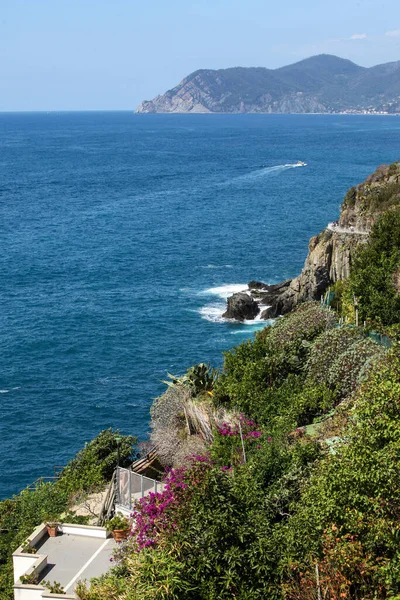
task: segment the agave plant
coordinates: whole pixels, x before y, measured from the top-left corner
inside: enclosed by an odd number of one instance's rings
[[[180,386],[187,386],[191,387],[196,395],[202,392],[212,391],[218,373],[216,369],[211,369],[210,366],[205,363],[200,363],[193,366],[187,370],[185,375],[178,377],[168,373],[169,380],[164,381],[162,382],[171,387]]]

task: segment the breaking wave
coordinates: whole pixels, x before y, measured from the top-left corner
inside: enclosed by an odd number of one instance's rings
[[[228,284],[207,289],[199,293],[199,295],[215,296],[219,299],[208,303],[199,309],[200,315],[206,320],[216,323],[226,323],[229,321],[223,318],[222,316],[226,309],[226,301],[228,297],[235,293],[242,292],[250,293],[248,286],[245,284]],[[240,325],[251,326],[257,329],[265,326],[268,322],[262,319],[261,318],[261,313],[268,306],[260,305],[260,313],[252,320],[246,320],[240,323]],[[231,333],[240,333],[240,331],[238,330]]]

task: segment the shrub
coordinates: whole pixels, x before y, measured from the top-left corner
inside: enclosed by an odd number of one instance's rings
[[[400,209],[383,214],[373,227],[368,243],[359,250],[352,267],[349,283],[350,292],[359,298],[359,312],[361,320],[381,321],[384,326],[400,322],[400,295],[395,286],[395,274],[400,264]]]
[[[268,327],[257,334],[255,341],[245,343],[225,354],[224,369],[215,387],[214,403],[237,409],[253,418],[259,419],[268,419],[275,402],[275,389],[281,385],[289,375],[301,373],[310,350],[310,342],[325,329],[332,327],[335,322],[335,314],[316,302],[309,302],[301,305],[293,312],[277,320],[272,327]]]
[[[333,361],[328,373],[328,382],[331,387],[336,390],[339,398],[345,398],[353,393],[366,377],[371,366],[385,355],[385,350],[370,339],[363,339],[354,343],[350,346]]]
[[[216,429],[211,451],[211,458],[226,471],[234,465],[243,463],[247,459],[248,461],[251,456],[260,446],[260,440],[263,433],[261,427],[252,420],[240,414],[236,423],[223,423]],[[244,451],[243,450],[242,441],[243,439]]]
[[[340,355],[356,342],[362,339],[362,335],[356,328],[350,327],[340,327],[342,328],[329,329],[321,334],[315,339],[311,349],[307,364],[308,377],[313,381],[319,383],[327,383],[329,371],[333,361],[337,359]]]
[[[300,342],[304,340],[311,340],[324,330],[333,326],[336,321],[336,317],[334,313],[324,306],[317,302],[307,302],[298,306],[295,310],[284,317],[277,320],[271,329],[269,340],[276,351],[283,351],[291,344]]]
[[[387,355],[385,360],[371,370],[365,383],[358,391],[355,403],[355,414],[344,436],[347,443],[339,445],[334,454],[327,455],[315,469],[310,481],[304,488],[294,516],[288,524],[286,540],[291,544],[292,557],[297,559],[296,576],[288,571],[289,598],[296,598],[295,589],[301,582],[302,574],[311,576],[315,570],[315,560],[320,563],[323,586],[322,593],[329,598],[335,598],[333,584],[341,579],[343,598],[384,599],[400,593],[400,579],[398,541],[400,537],[400,465],[397,459],[400,449],[400,351],[397,345]],[[311,597],[305,593],[304,598]]]
[[[102,486],[111,479],[119,457],[121,467],[129,466],[133,459],[133,447],[137,440],[132,436],[122,436],[119,432],[109,429],[101,432],[98,436],[88,443],[64,469],[61,474],[56,486],[72,493],[81,490],[89,491],[97,487]]]

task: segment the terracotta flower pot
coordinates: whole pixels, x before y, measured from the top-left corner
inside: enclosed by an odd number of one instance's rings
[[[113,537],[116,542],[121,542],[127,539],[129,533],[129,529],[119,529],[117,530],[113,530],[112,533]]]
[[[56,537],[58,532],[58,526],[56,525],[47,525],[47,532],[50,538],[51,537]]]

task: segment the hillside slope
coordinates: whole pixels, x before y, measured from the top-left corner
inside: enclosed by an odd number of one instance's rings
[[[142,102],[135,112],[144,113],[305,113],[355,111],[382,111],[393,113],[400,111],[400,61],[367,68],[361,67],[348,60],[330,55],[318,55],[278,69],[273,70],[261,67],[237,67],[217,70],[203,69],[194,72],[182,80],[177,86],[152,100]]]

